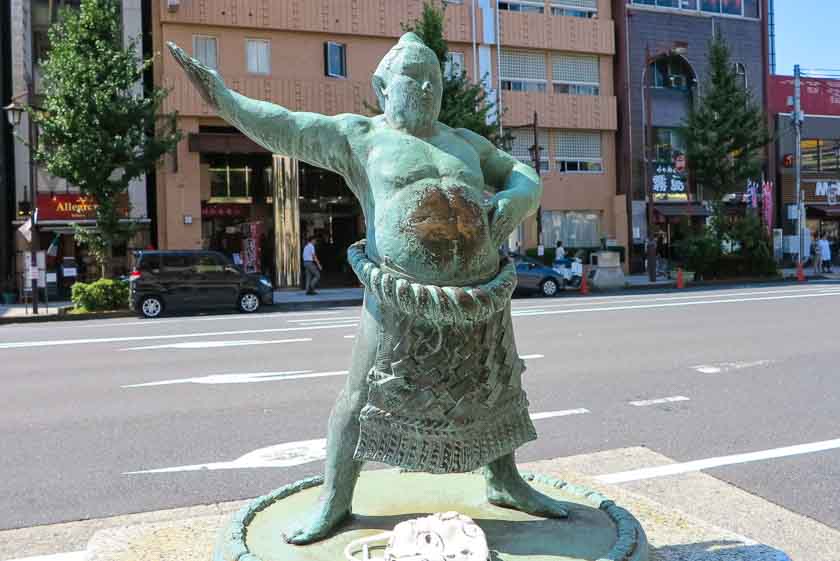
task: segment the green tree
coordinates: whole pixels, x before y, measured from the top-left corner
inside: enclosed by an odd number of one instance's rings
[[[37,160],[52,175],[63,178],[96,201],[96,229],[76,229],[79,241],[88,245],[100,265],[102,275],[106,277],[113,246],[130,238],[134,230],[123,221],[128,203],[127,191],[131,181],[150,171],[164,154],[174,149],[181,135],[175,127],[174,115],[161,115],[161,106],[167,92],[158,88],[142,93],[142,74],[152,65],[152,60],[142,60],[137,56],[136,39],[124,46],[120,0],[83,0],[79,10],[63,10],[60,20],[49,29],[50,50],[46,60],[42,62],[44,99],[41,107],[27,109],[41,130],[34,153]]]
[[[416,33],[437,56],[440,63],[443,76],[443,94],[441,111],[439,121],[453,128],[465,128],[485,137],[501,148],[508,148],[512,139],[509,133],[499,134],[496,105],[487,98],[487,92],[480,83],[474,83],[467,79],[465,70],[446,72],[446,64],[449,59],[449,50],[444,36],[445,6],[431,0],[424,3],[422,14],[413,24],[403,24],[403,31]]]
[[[703,187],[708,199],[720,201],[724,195],[744,191],[749,180],[760,178],[762,163],[761,149],[770,142],[764,113],[755,102],[750,92],[741,84],[731,59],[728,47],[723,39],[717,37],[711,41],[709,51],[709,80],[704,86],[704,95],[691,109],[685,124],[688,166],[696,182]]]

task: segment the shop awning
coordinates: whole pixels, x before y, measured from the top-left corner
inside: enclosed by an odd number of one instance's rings
[[[658,204],[654,205],[654,211],[666,218],[673,217],[689,216],[690,217],[707,217],[711,215],[711,212],[704,205],[698,204],[685,204],[676,203],[672,204]]]
[[[840,218],[840,205],[807,205],[807,212],[821,217],[836,218]]]

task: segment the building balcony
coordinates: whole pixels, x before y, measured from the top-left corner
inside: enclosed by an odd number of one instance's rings
[[[504,126],[519,126],[533,122],[534,111],[539,115],[539,127],[570,129],[603,130],[617,131],[617,107],[616,98],[612,96],[584,96],[534,92],[502,91],[502,102],[506,110],[503,119]]]
[[[171,10],[167,7],[170,0],[158,0],[162,24],[193,24],[217,26],[228,26],[269,30],[297,31],[382,37],[399,37],[403,33],[401,25],[418,19],[422,13],[423,0],[326,0],[315,2],[311,0],[236,0],[180,0],[177,7]],[[463,4],[450,4],[446,8],[445,36],[448,41],[465,43],[473,41],[472,18],[472,1],[466,0]],[[476,8],[477,32],[476,41],[483,42],[482,9]]]
[[[501,44],[505,47],[517,47],[566,51],[608,55],[615,55],[614,24],[612,20],[592,19],[564,16],[556,16],[545,14],[523,13],[500,11]]]

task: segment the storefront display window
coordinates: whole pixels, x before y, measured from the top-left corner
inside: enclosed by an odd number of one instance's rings
[[[832,140],[810,140],[803,140],[801,144],[802,152],[802,171],[807,172],[828,172],[840,170],[840,139]]]
[[[596,247],[600,245],[601,233],[601,214],[597,211],[544,211],[542,217],[544,243],[549,247],[553,247],[557,241],[562,241],[567,248]]]
[[[256,171],[250,162],[246,158],[233,155],[226,156],[211,156],[207,158],[210,164],[209,171],[210,176],[211,198],[210,203],[236,202],[251,203],[252,199]],[[263,176],[262,171],[258,175]]]

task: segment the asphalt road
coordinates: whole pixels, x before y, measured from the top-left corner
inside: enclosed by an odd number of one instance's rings
[[[124,319],[1,326],[0,336],[0,530],[253,497],[286,483],[320,471],[327,415],[344,380],[359,309],[347,308],[306,312],[169,318],[153,320]],[[579,298],[519,299],[513,304],[518,347],[528,366],[525,382],[540,439],[519,450],[518,459],[525,461],[642,445],[682,462],[840,439],[840,352],[838,346],[840,283]],[[712,468],[707,473],[840,530],[840,441],[776,458]]]

